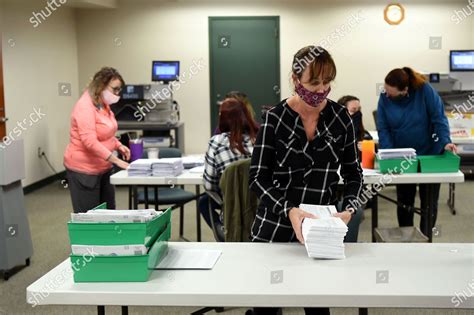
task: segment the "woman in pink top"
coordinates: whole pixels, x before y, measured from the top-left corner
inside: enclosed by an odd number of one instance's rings
[[[106,201],[109,209],[115,209],[115,188],[109,183],[113,164],[123,169],[128,168],[128,163],[113,155],[113,151],[118,151],[128,161],[130,157],[130,152],[128,148],[120,143],[115,136],[118,127],[113,113],[110,109],[110,105],[117,103],[120,99],[119,95],[124,82],[120,74],[114,68],[104,67],[94,75],[93,79],[88,88],[74,106],[71,117],[70,140],[64,155],[64,159],[73,207],[75,213],[87,211]]]

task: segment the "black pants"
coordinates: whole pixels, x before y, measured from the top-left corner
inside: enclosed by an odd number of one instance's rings
[[[416,192],[417,188],[417,184],[402,184],[396,185],[397,193],[397,201],[408,207],[413,207],[415,203]],[[397,208],[397,214],[399,225],[400,227],[407,226],[414,226],[414,212],[406,207],[398,205]],[[432,210],[432,226],[428,229],[432,229],[435,225],[437,217],[439,193],[440,193],[440,184],[430,184],[433,188],[433,201],[434,207]],[[419,184],[420,203],[420,208],[424,210],[428,207],[428,184]],[[427,236],[426,226],[426,222],[428,219],[426,212],[422,212],[420,224],[420,230]]]
[[[76,213],[85,212],[106,201],[108,209],[115,209],[116,206],[115,201],[115,191],[114,187],[110,182],[111,171],[97,175],[90,175],[69,170],[66,169],[69,188],[74,212]]]

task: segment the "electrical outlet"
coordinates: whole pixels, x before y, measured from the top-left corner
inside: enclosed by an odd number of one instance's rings
[[[38,147],[37,151],[38,157],[39,158],[41,158],[43,154],[43,152],[41,148],[42,147]]]

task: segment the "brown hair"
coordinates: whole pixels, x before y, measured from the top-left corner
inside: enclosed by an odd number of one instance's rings
[[[319,46],[312,46],[307,46],[299,50],[294,56],[292,66],[292,73],[300,80],[304,71],[309,65],[310,73],[310,84],[318,83],[321,76],[324,81],[333,81],[336,76],[336,66],[334,60],[327,50]]]
[[[238,91],[231,91],[226,94],[225,98],[232,98],[237,100],[243,103],[247,108],[253,120],[254,118],[255,120],[255,112],[251,103],[246,94],[242,92]]]
[[[401,68],[397,68],[390,71],[385,78],[385,83],[390,86],[395,87],[402,92],[407,86],[409,90],[416,90],[420,88],[424,85],[427,80],[425,76],[408,67]]]
[[[351,95],[345,95],[338,100],[337,103],[344,106],[345,107],[347,107],[347,103],[351,101],[360,101],[359,98],[356,97]],[[362,119],[360,119],[358,128],[359,134],[357,134],[355,135],[357,140],[361,140],[364,138],[365,132],[365,127],[364,127]]]
[[[226,132],[230,132],[230,147],[232,151],[236,150],[242,154],[250,154],[245,149],[243,145],[243,135],[247,133],[253,143],[255,142],[256,132],[256,125],[245,105],[241,102],[232,98],[228,98],[223,101],[220,107],[219,124],[219,128],[222,133]]]
[[[101,94],[104,89],[106,89],[111,80],[119,79],[124,87],[125,83],[120,73],[116,69],[109,67],[103,67],[95,74],[92,80],[89,84],[88,88],[91,96],[95,104],[101,104]]]

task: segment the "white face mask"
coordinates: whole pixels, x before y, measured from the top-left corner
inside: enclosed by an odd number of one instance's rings
[[[116,103],[120,100],[120,96],[114,94],[110,91],[107,89],[106,89],[101,93],[101,97],[104,102],[108,105],[111,105]]]

